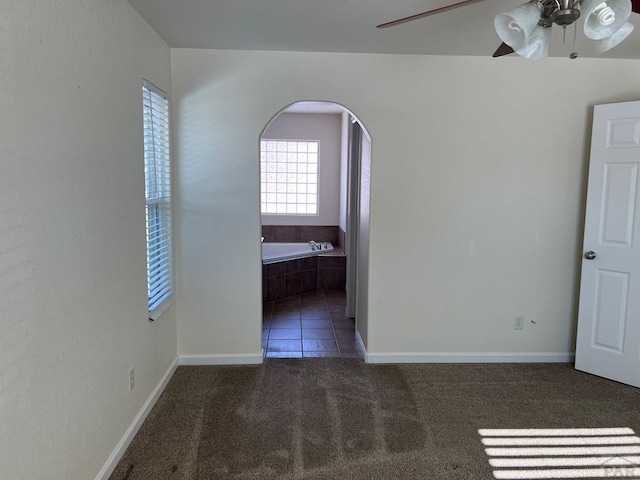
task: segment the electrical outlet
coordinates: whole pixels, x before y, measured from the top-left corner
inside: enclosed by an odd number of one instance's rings
[[[135,385],[135,372],[134,368],[131,368],[129,374],[129,389],[132,391]]]
[[[513,321],[513,329],[516,330],[523,330],[524,328],[524,323],[525,319],[524,315],[515,315]]]

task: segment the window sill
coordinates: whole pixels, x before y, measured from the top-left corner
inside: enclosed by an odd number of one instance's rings
[[[157,307],[153,310],[149,312],[149,320],[154,321],[160,318],[163,314],[174,302],[175,298],[174,293],[168,297]]]

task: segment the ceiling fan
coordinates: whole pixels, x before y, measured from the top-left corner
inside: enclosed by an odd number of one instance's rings
[[[526,58],[542,58],[547,57],[551,27],[555,24],[564,28],[574,23],[582,16],[584,20],[584,32],[587,37],[596,41],[596,52],[601,53],[609,50],[619,44],[633,31],[634,25],[627,21],[631,12],[640,13],[640,0],[531,0],[508,12],[497,15],[494,24],[497,34],[503,42],[493,54],[493,57],[500,57],[514,52]],[[378,25],[377,28],[387,28],[484,1],[485,0],[464,0]],[[570,58],[577,58],[577,53],[572,53]]]

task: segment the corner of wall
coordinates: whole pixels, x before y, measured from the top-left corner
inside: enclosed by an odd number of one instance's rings
[[[95,480],[108,480],[111,475],[124,455],[127,449],[163,392],[176,371],[178,367],[178,357],[171,364],[138,412],[130,425],[102,468],[97,475]]]

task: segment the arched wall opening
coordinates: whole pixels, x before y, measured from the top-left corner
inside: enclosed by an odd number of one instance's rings
[[[260,135],[260,214],[263,240],[262,247],[263,349],[267,357],[361,356],[366,351],[367,329],[369,243],[369,206],[371,151],[371,138],[365,126],[352,111],[340,104],[328,101],[299,101],[284,107],[271,118]]]

